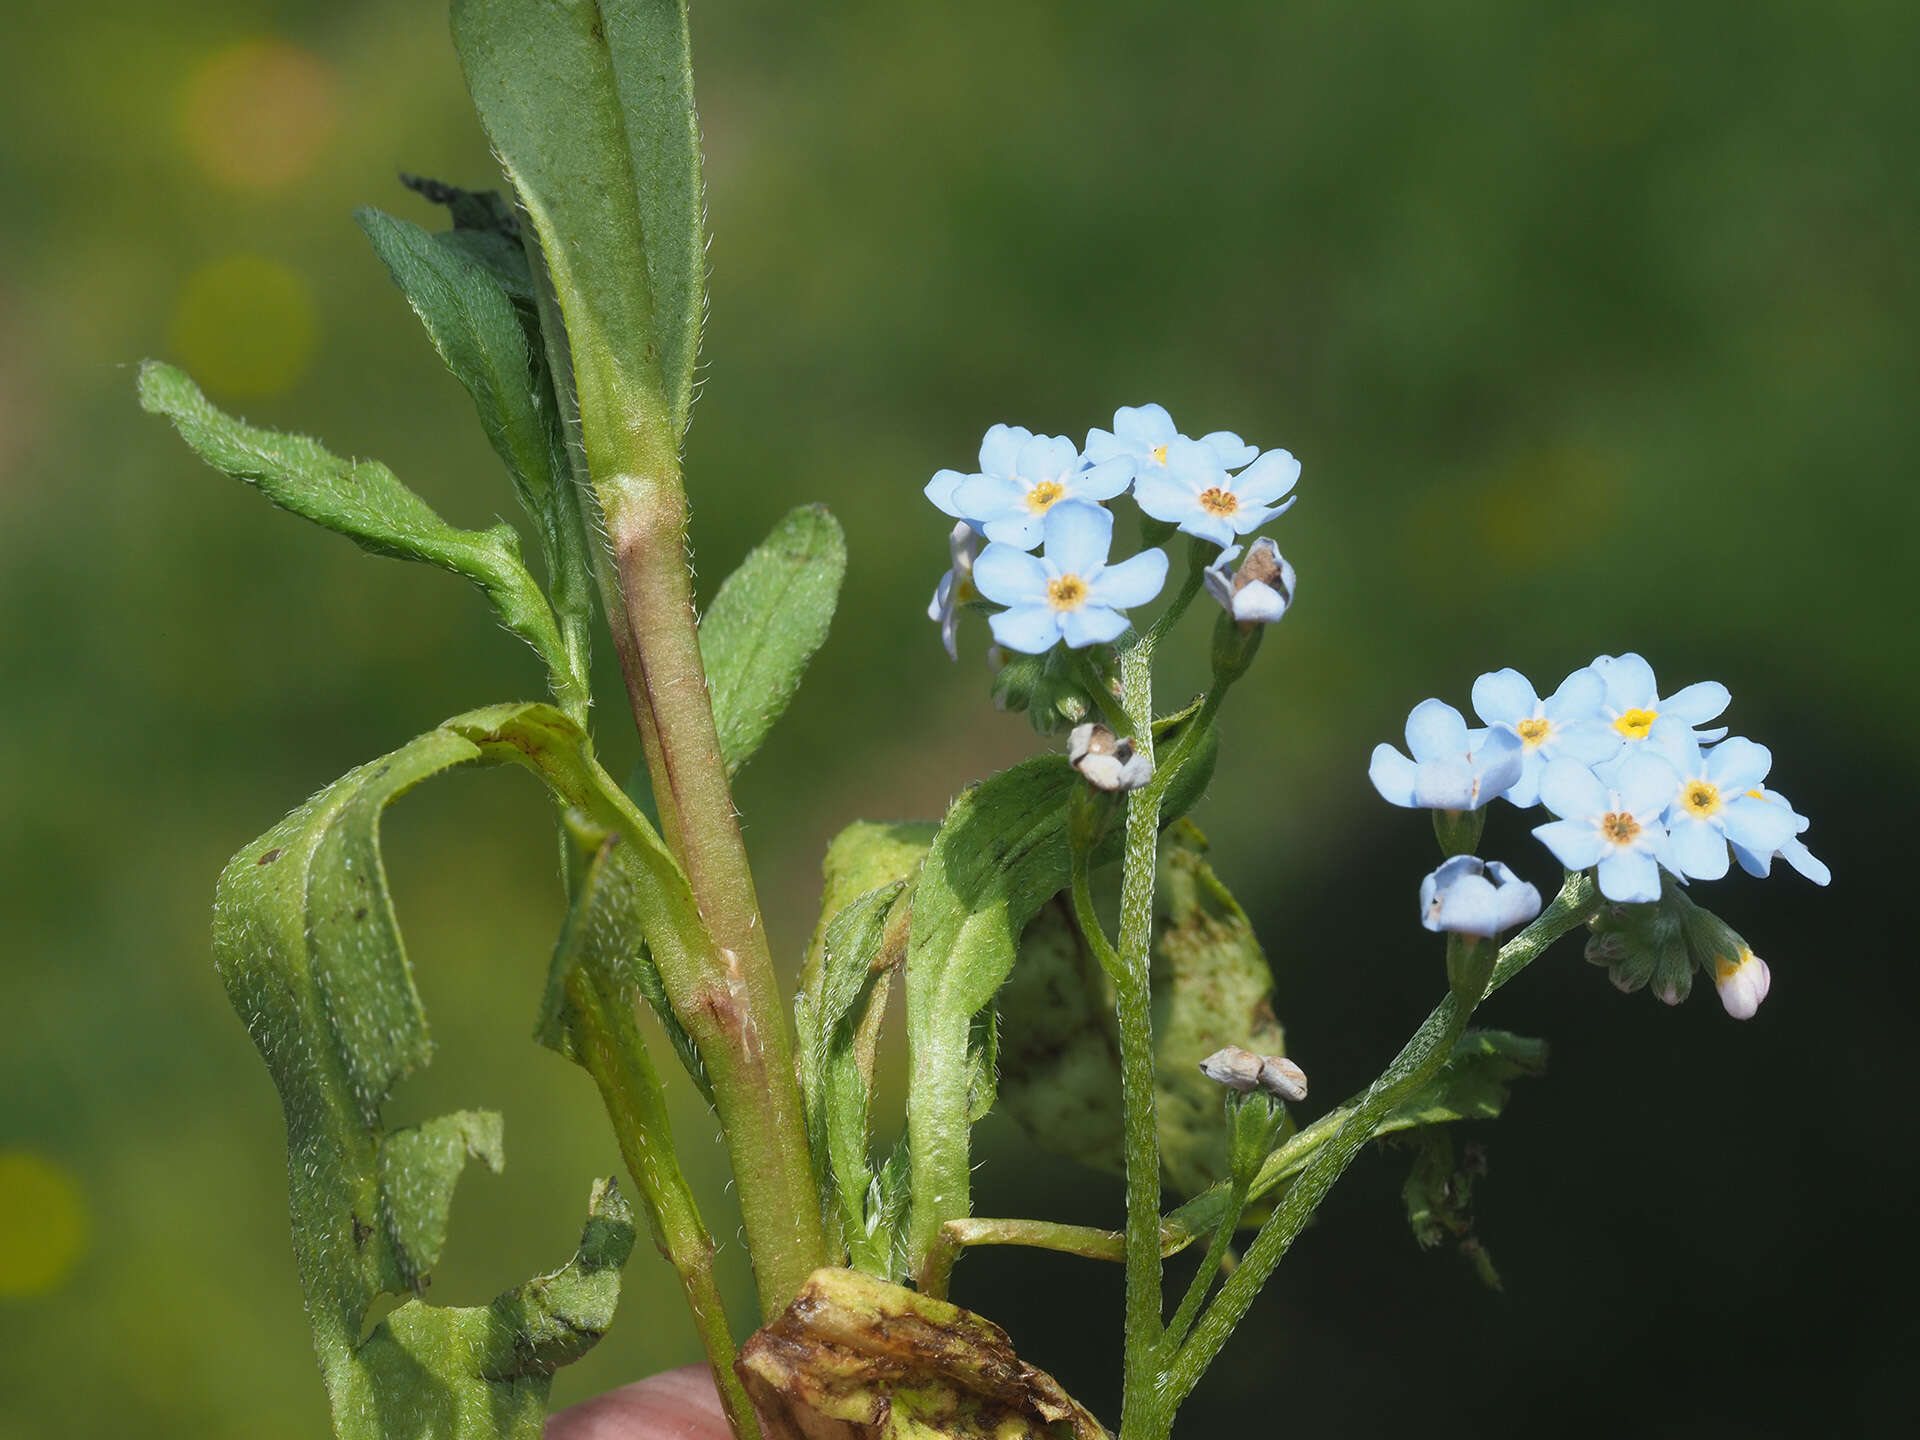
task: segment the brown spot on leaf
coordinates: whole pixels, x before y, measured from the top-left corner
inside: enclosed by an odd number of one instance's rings
[[[282,848],[276,847],[270,849],[262,854],[257,861],[257,866],[265,866],[272,863],[281,857],[284,852]]]

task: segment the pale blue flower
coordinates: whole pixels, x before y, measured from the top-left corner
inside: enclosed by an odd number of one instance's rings
[[[1401,807],[1472,811],[1511,788],[1522,768],[1522,743],[1513,732],[1496,728],[1470,732],[1460,711],[1436,698],[1421,702],[1409,715],[1405,735],[1411,758],[1385,742],[1374,748],[1368,778],[1385,800]]]
[[[1176,525],[1181,531],[1226,547],[1239,535],[1249,533],[1292,506],[1294,499],[1275,504],[1293,488],[1302,470],[1299,462],[1284,449],[1265,452],[1235,475],[1229,475],[1212,444],[1177,437],[1167,444],[1164,468],[1136,476],[1133,493],[1142,510],[1153,518]]]
[[[1621,758],[1608,784],[1575,759],[1561,758],[1549,762],[1541,775],[1540,801],[1559,818],[1532,831],[1570,871],[1596,867],[1600,893],[1618,903],[1647,903],[1660,899],[1660,867],[1680,873],[1672,857],[1668,832],[1661,819],[1680,781],[1673,767],[1659,755],[1641,748]]]
[[[1069,500],[1050,507],[1043,521],[1045,549],[1038,557],[1006,542],[989,544],[973,564],[973,583],[984,597],[1008,608],[989,617],[995,640],[1006,648],[1030,654],[1043,653],[1063,638],[1072,649],[1116,640],[1129,626],[1122,610],[1150,602],[1163,587],[1169,563],[1164,551],[1152,548],[1112,566],[1107,565],[1114,521],[1107,509],[1086,500]]]
[[[1472,855],[1458,855],[1447,860],[1423,880],[1420,895],[1422,922],[1427,930],[1490,938],[1532,920],[1543,908],[1539,891],[1500,862],[1484,862]]]
[[[1167,461],[1162,471],[1140,475],[1135,482],[1135,497],[1144,512],[1191,534],[1225,547],[1238,535],[1248,533],[1291,507],[1293,499],[1277,505],[1273,503],[1290,491],[1300,475],[1300,463],[1286,451],[1268,451],[1236,475],[1229,475],[1211,444],[1176,438],[1167,448]]]
[[[1726,728],[1697,729],[1720,715],[1731,700],[1728,689],[1718,682],[1701,682],[1688,686],[1666,698],[1660,698],[1653,669],[1641,655],[1630,653],[1618,657],[1599,655],[1590,667],[1599,672],[1605,685],[1603,713],[1630,750],[1647,743],[1677,764],[1684,754],[1683,731],[1706,744],[1725,738]]]
[[[1242,549],[1233,545],[1222,551],[1214,565],[1204,570],[1203,579],[1207,591],[1235,621],[1245,624],[1273,624],[1283,617],[1292,602],[1295,591],[1295,573],[1272,539],[1264,536],[1254,542],[1245,562],[1236,570],[1229,568]]]
[[[950,568],[938,583],[927,612],[928,618],[939,623],[944,646],[951,659],[957,660],[957,628],[960,607],[979,598],[971,579],[973,563],[980,552],[982,540],[971,524],[963,520],[956,523],[950,534]]]
[[[1691,879],[1720,879],[1728,872],[1730,841],[1757,855],[1770,855],[1795,839],[1797,816],[1787,807],[1772,804],[1754,794],[1770,769],[1771,756],[1767,748],[1742,737],[1727,739],[1705,752],[1689,732],[1677,742],[1679,780],[1665,816],[1672,840],[1673,863]]]
[[[1811,821],[1796,812],[1785,796],[1761,784],[1745,791],[1748,797],[1783,809],[1791,818],[1794,838],[1790,838],[1769,851],[1756,851],[1736,842],[1731,843],[1733,856],[1747,873],[1763,878],[1769,875],[1773,858],[1783,858],[1797,872],[1814,883],[1824,886],[1830,883],[1831,872],[1828,866],[1817,858],[1797,836],[1808,829]]]
[[[1132,478],[1132,466],[1121,457],[1083,469],[1079,449],[1066,437],[1028,436],[1013,451],[1010,463],[1006,462],[1007,445],[995,445],[990,467],[987,445],[982,447],[982,473],[962,478],[952,491],[953,512],[970,519],[989,541],[1031,550],[1042,542],[1044,518],[1055,505],[1067,500],[1105,501],[1125,491]]]
[[[1179,433],[1167,409],[1152,403],[1139,407],[1121,407],[1116,411],[1113,430],[1090,429],[1085,448],[1087,463],[1096,464],[1122,457],[1132,462],[1134,476],[1161,474],[1166,469],[1169,447],[1174,441],[1188,438]],[[1246,445],[1236,433],[1221,431],[1203,436],[1200,443],[1212,448],[1225,470],[1236,470],[1252,462],[1259,454],[1257,447]]]
[[[1599,672],[1588,666],[1569,674],[1552,696],[1542,701],[1524,675],[1510,668],[1481,675],[1473,684],[1472,701],[1475,713],[1490,726],[1513,732],[1524,745],[1521,774],[1504,798],[1522,809],[1538,804],[1540,775],[1548,761],[1565,756],[1590,766],[1609,760],[1621,751],[1624,741],[1604,713],[1605,684]]]
[[[1010,476],[1014,474],[1021,447],[1033,438],[1032,432],[1023,427],[996,424],[989,429],[983,438],[978,457],[981,473],[996,476]],[[924,488],[924,494],[942,513],[977,525],[978,517],[964,513],[959,506],[957,490],[970,476],[956,470],[943,468],[937,472]]]

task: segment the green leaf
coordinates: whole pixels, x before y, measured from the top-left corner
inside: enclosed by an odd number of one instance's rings
[[[495,1174],[505,1167],[501,1118],[496,1112],[458,1111],[411,1128],[388,1133],[379,1150],[380,1184],[388,1203],[390,1227],[410,1273],[421,1278],[437,1263],[446,1239],[448,1216],[455,1184],[468,1158],[482,1159]]]
[[[791,510],[723,583],[701,621],[699,637],[722,754],[731,776],[750,758],[794,696],[810,659],[827,637],[845,570],[846,558],[843,530],[824,506],[810,505]]]
[[[553,442],[560,432],[556,414],[535,388],[535,360],[519,315],[506,290],[477,258],[445,244],[421,227],[363,206],[354,215],[393,280],[422,323],[445,365],[470,393],[490,443],[506,465],[526,512],[538,518],[553,487],[567,478],[564,453]]]
[[[581,414],[589,426],[616,418],[653,431],[652,450],[665,460],[677,450],[690,411],[704,301],[704,241],[697,119],[694,115],[686,0],[599,0],[595,3],[529,4],[522,0],[453,0],[453,34],[469,88],[491,142],[536,230],[549,267],[571,345]]]
[[[1270,1008],[1271,971],[1247,916],[1204,859],[1205,837],[1189,822],[1168,827],[1160,854],[1152,951],[1156,1117],[1165,1178],[1176,1193],[1194,1195],[1228,1176],[1227,1132],[1221,1121],[1221,1089],[1198,1070],[1199,1062],[1227,1044],[1263,1054],[1284,1054],[1284,1036]],[[1022,936],[1018,961],[1000,1000],[1003,1051],[1000,1090],[1008,1110],[1036,1142],[1088,1165],[1118,1173],[1123,1165],[1118,1046],[1113,989],[1079,932],[1064,896],[1044,909]]]
[[[490,442],[506,467],[521,507],[534,523],[563,639],[569,687],[560,697],[576,717],[584,715],[591,691],[589,672],[593,576],[560,415],[542,350],[528,341],[529,323],[537,336],[537,319],[524,318],[491,266],[455,237],[485,235],[490,243],[507,243],[498,229],[459,229],[440,236],[365,206],[355,215],[390,275],[422,323],[443,362],[468,391]],[[498,221],[499,196],[474,197],[464,195],[464,210]],[[452,201],[456,218],[463,213],[463,201]]]
[[[907,1033],[912,1056],[908,1116],[913,1175],[908,1253],[914,1268],[924,1261],[946,1221],[970,1214],[969,1127],[991,1101],[995,1022],[985,1011],[1012,969],[1020,935],[1045,903],[1068,884],[1067,801],[1081,780],[1062,754],[1033,757],[984,781],[956,798],[927,855],[912,892],[912,927],[905,972]],[[1210,728],[1181,772],[1171,777],[1160,813],[1163,826],[1176,820],[1196,801],[1211,773],[1218,739]],[[1192,710],[1154,723],[1156,746],[1168,746],[1179,736]],[[1094,852],[1096,864],[1117,857],[1122,839],[1117,826]]]
[[[442,243],[479,261],[517,304],[532,312],[536,305],[536,291],[518,220],[509,201],[497,191],[473,192],[430,179],[402,173],[400,183],[432,203],[446,207],[455,228],[436,237]]]
[[[374,554],[426,563],[466,578],[480,587],[505,625],[532,645],[562,684],[569,671],[553,613],[522,560],[515,530],[503,523],[482,532],[449,525],[379,462],[341,460],[310,439],[252,427],[215,408],[181,370],[150,360],[140,367],[139,394],[143,409],[169,417],[187,444],[212,466],[258,489],[277,505],[351,539]]]
[[[387,805],[420,782],[462,765],[535,754],[543,735],[566,722],[546,707],[502,707],[461,717],[333,783],[234,858],[221,876],[215,907],[214,948],[217,967],[276,1084],[285,1116],[295,1253],[338,1433],[346,1440],[403,1434],[423,1437],[538,1436],[551,1370],[588,1349],[610,1316],[633,1231],[626,1206],[612,1189],[596,1186],[588,1232],[573,1266],[473,1310],[444,1310],[415,1301],[396,1311],[363,1342],[364,1321],[377,1295],[417,1293],[444,1242],[452,1186],[469,1153],[497,1166],[500,1156],[498,1117],[459,1112],[411,1130],[386,1131],[380,1109],[397,1082],[432,1055],[426,1021],[396,922],[380,849],[380,820]]]

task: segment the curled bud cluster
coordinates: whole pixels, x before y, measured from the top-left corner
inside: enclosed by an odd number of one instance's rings
[[[1258,1089],[1281,1101],[1302,1102],[1308,1094],[1306,1074],[1295,1063],[1281,1056],[1261,1056],[1237,1046],[1227,1046],[1213,1053],[1199,1063],[1200,1070],[1208,1078],[1236,1092],[1245,1093]]]

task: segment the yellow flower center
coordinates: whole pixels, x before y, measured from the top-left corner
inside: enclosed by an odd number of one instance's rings
[[[1168,448],[1165,443],[1153,448],[1150,453],[1155,463],[1165,466]]]
[[[1608,812],[1602,818],[1600,827],[1605,837],[1616,844],[1630,844],[1640,831],[1641,826],[1629,812]]]
[[[1548,738],[1551,730],[1551,722],[1543,717],[1523,719],[1516,724],[1516,731],[1528,748],[1536,748]]]
[[[1746,795],[1751,798],[1763,800],[1767,798],[1763,790],[1759,788],[1755,788],[1747,790]]]
[[[1657,711],[1635,708],[1624,711],[1614,722],[1614,726],[1619,733],[1631,740],[1643,739],[1648,733],[1657,717]]]
[[[1720,808],[1721,803],[1718,788],[1703,780],[1696,779],[1687,782],[1682,791],[1682,802],[1687,812],[1697,818],[1704,818],[1713,814]]]
[[[1239,506],[1238,498],[1231,491],[1216,487],[1211,487],[1198,495],[1198,501],[1202,508],[1217,516],[1230,516],[1236,513]]]
[[[1047,480],[1036,483],[1031,487],[1026,496],[1026,504],[1032,514],[1044,514],[1065,495],[1065,488],[1057,481]]]
[[[1056,577],[1048,582],[1047,593],[1049,602],[1056,610],[1063,611],[1075,610],[1085,603],[1087,596],[1087,585],[1079,576],[1069,574]]]

